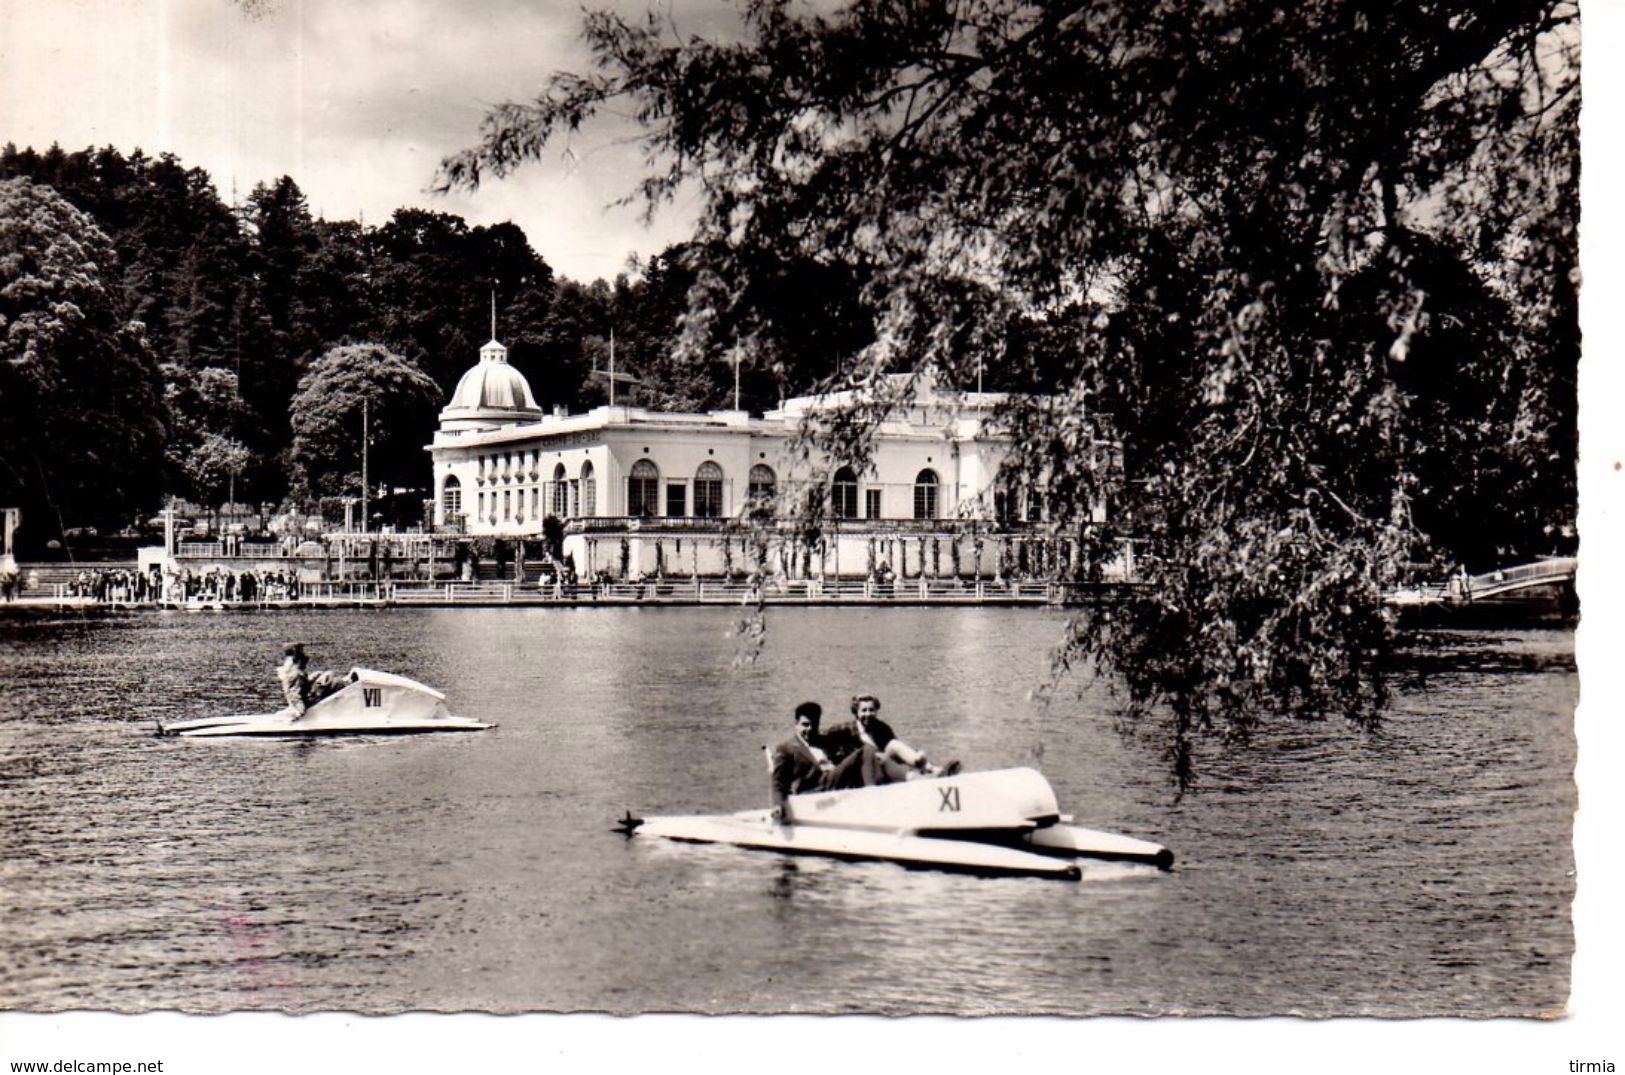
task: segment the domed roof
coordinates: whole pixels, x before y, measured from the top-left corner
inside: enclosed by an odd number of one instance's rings
[[[540,411],[525,377],[507,362],[507,349],[493,338],[481,348],[479,363],[465,373],[459,382],[442,414],[442,420],[475,419],[498,422],[528,420],[539,417]]]

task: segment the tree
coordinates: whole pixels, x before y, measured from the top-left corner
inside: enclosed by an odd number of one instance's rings
[[[146,345],[142,326],[120,318],[114,291],[119,264],[111,242],[89,217],[47,187],[19,178],[0,181],[0,503],[22,506],[35,542],[75,525],[126,525],[135,514],[156,507],[166,429],[158,366]]]
[[[170,153],[151,160],[138,151],[127,159],[113,147],[41,155],[7,146],[0,154],[0,176],[20,175],[53,187],[66,199],[92,216],[117,248],[121,273],[117,291],[122,315],[147,325],[149,344],[159,359],[191,366],[234,363],[226,328],[234,298],[243,285],[243,238],[232,211],[220,201],[206,171],[185,167]]]
[[[246,492],[240,482],[255,458],[244,442],[252,427],[253,412],[241,398],[237,376],[230,370],[210,366],[194,369],[178,363],[165,363],[162,368],[166,406],[171,419],[166,455],[170,490],[182,491],[205,503],[218,502],[215,498],[227,493],[238,494]]]
[[[559,281],[543,310],[534,310],[514,339],[516,349],[528,357],[529,379],[540,404],[557,403],[572,406],[601,403],[605,398],[605,384],[589,376],[594,369],[607,369],[607,340],[612,322],[610,288],[601,280],[588,286],[568,279]]]
[[[536,289],[521,295],[504,319],[514,327],[504,335],[510,345],[510,361],[525,372],[540,404],[561,404],[573,409],[592,398],[593,388],[589,381],[591,363],[586,341],[597,333],[600,324],[607,333],[607,318],[602,304],[589,288],[569,280],[560,280],[544,294]]]
[[[731,389],[731,377],[722,374],[720,356],[703,356],[710,361],[689,361],[674,347],[681,330],[681,319],[687,308],[687,292],[696,280],[679,246],[643,261],[635,281],[622,277],[616,283],[612,316],[616,332],[618,362],[629,362],[639,372],[641,400],[646,404],[664,410],[693,411],[723,406],[726,392]]]
[[[510,361],[528,372],[547,402],[577,403],[586,371],[579,340],[562,362],[546,349],[554,286],[552,271],[511,223],[476,228],[451,215],[404,209],[382,228],[316,218],[292,178],[256,186],[241,209],[223,204],[208,174],[167,153],[150,158],[138,150],[126,156],[112,147],[68,152],[56,146],[42,153],[8,144],[0,148],[0,179],[20,177],[49,186],[91,217],[111,241],[117,255],[104,264],[106,289],[120,319],[142,324],[147,348],[160,365],[171,426],[163,455],[143,461],[170,491],[207,499],[217,494],[214,472],[196,454],[212,436],[242,444],[252,456],[234,491],[256,500],[280,500],[288,490],[289,402],[310,358],[343,339],[377,339],[431,374],[446,392],[472,361],[487,330],[491,293],[498,295],[499,332],[510,345]]]
[[[1579,17],[1572,3],[1537,0],[1441,0],[1398,6],[1362,1],[1187,3],[854,0],[825,15],[782,0],[753,0],[724,41],[680,34],[660,12],[636,23],[606,11],[587,15],[592,70],[554,75],[537,101],[494,108],[476,147],[443,162],[442,183],[472,185],[521,165],[610,106],[639,120],[649,167],[636,192],[652,204],[692,186],[703,193],[684,345],[696,354],[791,347],[760,289],[769,265],[802,261],[852,272],[869,342],[842,359],[836,379],[884,389],[883,372],[927,373],[963,387],[983,371],[1044,393],[1012,398],[1003,419],[1017,446],[1005,478],[1041,499],[1051,531],[1081,543],[1083,577],[1098,577],[1126,532],[1139,542],[1146,587],[1129,602],[1076,619],[1059,662],[1091,661],[1125,685],[1133,714],[1163,722],[1173,770],[1182,786],[1192,778],[1192,741],[1203,732],[1244,741],[1263,717],[1341,715],[1372,728],[1384,704],[1395,629],[1382,600],[1417,558],[1466,552],[1429,542],[1419,501],[1477,511],[1495,496],[1523,496],[1477,526],[1506,529],[1495,548],[1528,554],[1531,532],[1554,544],[1572,534],[1572,412]],[[808,440],[861,462],[866,435],[899,399],[884,399]],[[1092,525],[1092,506],[1112,503],[1119,532]],[[1556,480],[1534,487],[1506,476],[1522,466]]]
[[[521,230],[510,224],[471,228],[460,216],[417,209],[400,209],[368,238],[373,260],[374,317],[370,332],[416,362],[449,394],[490,333],[489,318],[493,294],[497,302],[498,334],[510,341],[510,361],[528,372],[534,356],[521,340],[534,330],[533,318],[546,307],[553,290],[553,271],[530,247]]]
[[[253,458],[247,447],[239,441],[212,432],[206,435],[186,457],[184,469],[194,489],[208,501],[216,503],[231,492],[232,483],[239,479]]]
[[[311,496],[336,496],[360,492],[364,402],[370,438],[368,452],[369,481],[373,486],[419,488],[426,487],[422,451],[422,431],[431,427],[439,392],[432,379],[405,358],[373,342],[335,346],[311,363],[289,405],[289,420],[294,433],[291,452],[297,484]]]
[[[240,295],[232,323],[250,333],[254,345],[242,352],[239,372],[243,397],[255,411],[261,432],[257,446],[263,458],[273,458],[277,449],[290,443],[287,403],[304,373],[304,364],[327,344],[312,316],[312,291],[305,279],[321,248],[321,236],[301,189],[286,175],[270,185],[258,184],[250,194],[244,216],[251,238],[246,260],[254,284]],[[271,485],[272,475],[257,475],[256,485],[270,495],[279,492]]]
[[[673,246],[644,262],[636,281],[617,281],[612,314],[618,339],[638,371],[643,399],[653,406],[676,410],[731,409],[735,398],[734,362],[739,362],[739,405],[758,412],[774,407],[799,387],[830,377],[839,367],[839,356],[852,356],[874,339],[861,315],[857,275],[848,267],[766,253],[753,268],[746,289],[712,305],[702,296],[716,283],[702,273],[707,259],[690,245]],[[698,288],[711,322],[703,331],[717,346],[700,349],[683,346],[684,320],[689,312],[689,295]],[[759,333],[758,324],[772,325],[771,337]]]

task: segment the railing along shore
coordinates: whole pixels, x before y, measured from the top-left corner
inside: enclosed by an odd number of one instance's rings
[[[173,586],[160,597],[130,597],[144,590],[124,584],[86,594],[83,583],[49,577],[36,580],[0,607],[21,606],[223,609],[354,607],[458,607],[518,605],[741,604],[758,598],[746,580],[714,577],[647,578],[637,581],[520,583],[494,580],[391,581],[302,581],[280,578],[262,583],[251,598],[225,597],[209,587],[182,599]],[[886,582],[845,578],[774,579],[759,597],[767,604],[861,605],[1078,605],[1110,602],[1132,591],[1140,584],[1119,578],[1087,583],[1026,579],[943,577],[917,577]],[[1424,584],[1390,593],[1388,603],[1397,606],[1454,606],[1507,596],[1515,599],[1519,591],[1569,582],[1577,569],[1575,558],[1553,558],[1486,574]],[[71,569],[57,567],[59,577]]]
[[[184,599],[173,597],[144,600],[106,600],[70,594],[67,584],[52,584],[51,593],[29,594],[15,604],[72,607],[157,608],[179,610],[267,609],[342,607],[432,607],[616,605],[641,604],[672,605],[743,604],[758,597],[749,583],[739,580],[691,579],[654,579],[636,582],[518,584],[510,582],[321,582],[300,584],[295,593],[233,601],[207,594]],[[883,583],[860,580],[775,580],[760,595],[767,604],[1058,605],[1111,600],[1130,589],[1130,583],[1081,584],[1036,580],[981,580],[926,578]]]

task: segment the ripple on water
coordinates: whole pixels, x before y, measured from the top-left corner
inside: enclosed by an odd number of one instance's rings
[[[1181,801],[1170,795],[1156,736],[1115,733],[1109,694],[1085,678],[1047,706],[1031,701],[1061,619],[1027,610],[947,609],[774,610],[762,659],[734,669],[731,609],[355,612],[0,620],[0,903],[9,943],[0,950],[0,1005],[17,1008],[657,1010],[938,1012],[1539,1013],[1563,1007],[1571,955],[1574,670],[1568,633],[1441,634],[1417,686],[1403,688],[1380,735],[1367,737],[1330,724],[1264,731],[1249,750],[1203,748],[1204,784]],[[1177,851],[1175,871],[1090,863],[1080,883],[980,878],[618,837],[608,830],[619,813],[715,812],[759,804],[766,793],[760,746],[778,740],[795,703],[817,697],[833,715],[862,690],[875,690],[907,737],[975,768],[1038,763],[1080,823],[1155,838]],[[415,674],[445,690],[457,711],[500,723],[482,736],[294,743],[154,739],[153,721],[277,707],[272,671],[283,641],[302,639],[320,664],[363,664]]]

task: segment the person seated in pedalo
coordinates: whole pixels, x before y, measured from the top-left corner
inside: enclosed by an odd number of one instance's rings
[[[856,721],[832,727],[824,738],[837,754],[855,748],[852,744],[863,744],[874,751],[881,783],[957,774],[960,767],[958,761],[950,761],[940,766],[930,763],[924,752],[917,750],[899,738],[889,724],[878,717],[882,703],[871,693],[852,698],[850,709]]]
[[[293,643],[284,647],[284,660],[277,670],[277,675],[287,706],[282,712],[292,720],[298,720],[304,716],[309,708],[328,696],[338,691],[350,681],[350,677],[329,671],[309,671],[309,660],[301,643]]]
[[[872,745],[858,743],[855,748],[836,754],[830,752],[819,730],[823,710],[818,703],[809,701],[798,705],[794,712],[795,734],[774,748],[771,759],[773,804],[772,817],[782,824],[794,824],[788,801],[789,796],[809,792],[846,789],[873,785],[879,782],[877,756]]]

